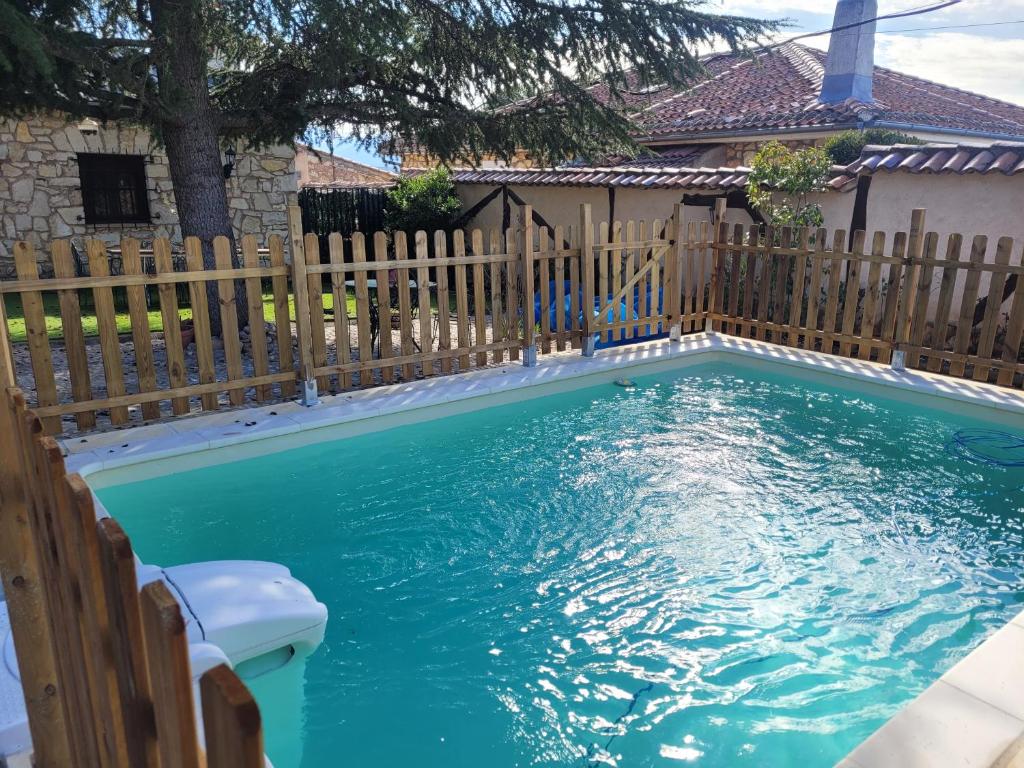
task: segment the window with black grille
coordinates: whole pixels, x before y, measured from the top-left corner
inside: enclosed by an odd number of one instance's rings
[[[98,153],[79,153],[78,159],[85,220],[86,224],[148,223],[151,221],[147,194],[144,156]]]

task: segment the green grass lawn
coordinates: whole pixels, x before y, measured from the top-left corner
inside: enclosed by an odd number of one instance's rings
[[[26,329],[23,309],[20,295],[8,294],[4,297],[8,323],[8,329],[11,340],[16,343],[26,341]],[[63,336],[58,296],[54,293],[44,293],[43,298],[46,325],[48,335],[51,340],[61,340]],[[83,331],[86,337],[98,335],[97,320],[91,306],[82,306],[81,310]],[[126,334],[131,332],[131,325],[128,313],[120,303],[116,315],[116,322],[119,333]],[[162,314],[157,306],[148,312],[148,320],[150,331],[163,331]],[[273,297],[270,293],[263,294],[264,314],[268,321],[275,322],[275,315]],[[350,288],[347,297],[347,309],[350,316],[355,315],[355,301],[354,294]],[[333,310],[333,295],[328,292],[323,295],[324,309]],[[191,319],[192,313],[190,308],[181,308],[178,313],[182,320]],[[294,297],[289,294],[289,308],[291,320],[295,318]]]

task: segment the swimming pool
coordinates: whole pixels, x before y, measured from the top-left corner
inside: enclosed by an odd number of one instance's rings
[[[286,564],[331,610],[327,639],[307,667],[301,765],[445,765],[831,765],[1021,608],[1023,469],[973,462],[950,442],[961,429],[1023,429],[1005,412],[997,425],[777,371],[721,362],[637,377],[631,389],[599,385],[228,463],[99,489],[100,499],[127,529],[142,560],[163,565],[218,558],[265,558]],[[275,701],[262,701],[270,745],[275,727]],[[301,761],[270,751],[278,768]]]

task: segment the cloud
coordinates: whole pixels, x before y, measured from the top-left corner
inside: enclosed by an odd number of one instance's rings
[[[1024,42],[1020,39],[999,38],[953,32],[936,32],[923,37],[897,34],[879,35],[876,40],[876,63],[882,66],[956,87],[1024,105],[1024,81],[1020,76],[1021,63],[1024,59]]]

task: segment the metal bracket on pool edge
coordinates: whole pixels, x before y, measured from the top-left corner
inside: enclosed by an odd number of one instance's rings
[[[531,345],[523,348],[522,352],[523,352],[522,362],[525,367],[535,367],[537,364],[537,345]]]
[[[891,369],[895,371],[905,371],[905,362],[906,354],[904,350],[894,350],[891,362]]]
[[[303,406],[311,407],[319,404],[317,383],[315,377],[302,381],[302,397],[301,401]]]
[[[595,355],[597,335],[591,335],[583,339],[582,353],[584,357],[592,357]]]
[[[670,342],[681,342],[681,324],[674,324],[670,330]]]

